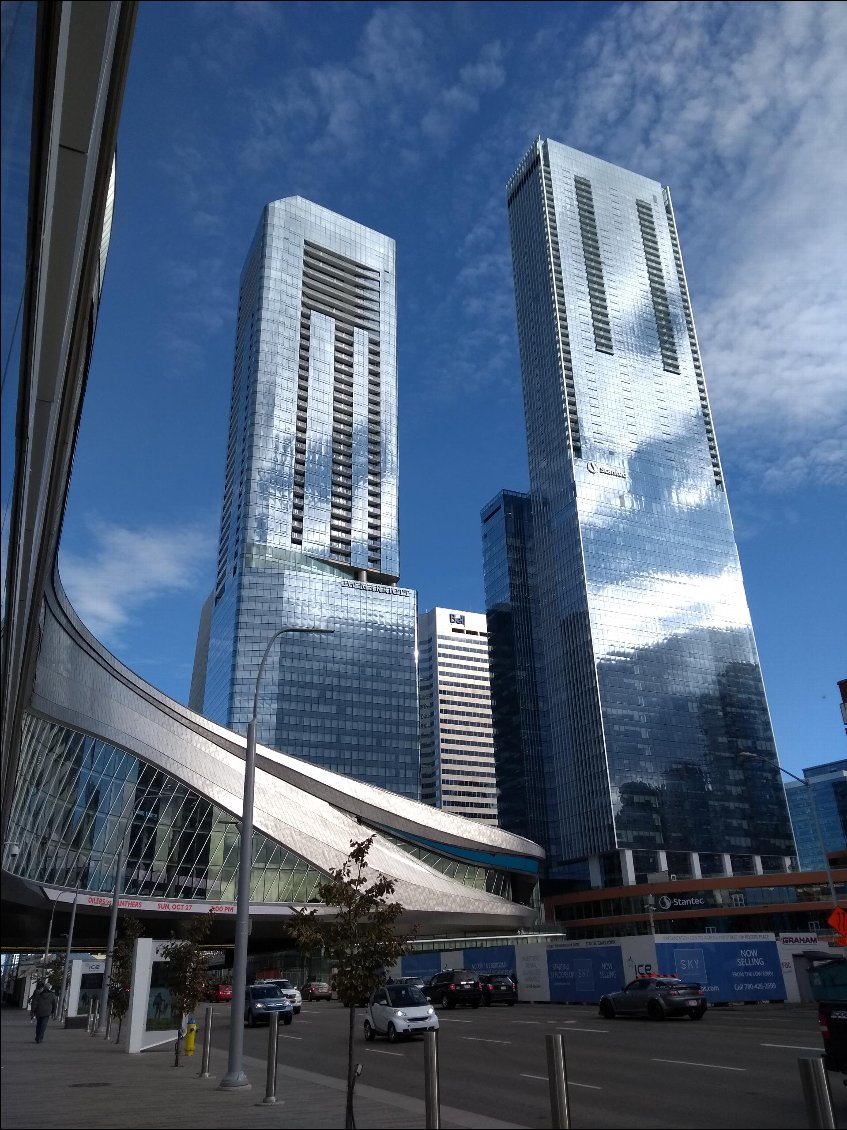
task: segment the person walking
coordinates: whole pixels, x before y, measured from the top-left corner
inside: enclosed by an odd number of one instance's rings
[[[39,1043],[43,1042],[49,1020],[52,1015],[56,1002],[56,996],[45,982],[40,982],[36,984],[36,989],[30,1001],[30,1010],[36,1021],[36,1029],[35,1042]]]

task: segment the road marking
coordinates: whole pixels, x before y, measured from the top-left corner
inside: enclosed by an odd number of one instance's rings
[[[384,1054],[394,1056],[404,1057],[404,1053],[393,1052],[381,1049],[371,1048],[366,1048],[365,1051],[374,1054]]]
[[[806,1050],[816,1052],[823,1054],[822,1050],[820,1046],[815,1047],[811,1047],[796,1045],[791,1045],[768,1043],[764,1043],[760,1046],[766,1047],[783,1048],[798,1050]]]
[[[669,1059],[662,1059],[653,1057],[653,1062],[660,1062],[701,1067],[740,1072],[746,1072],[746,1068],[731,1067],[722,1065],[717,1065],[702,1063],[691,1061],[680,1061]]]
[[[440,1023],[459,1023],[468,1024],[472,1022],[466,1019],[455,1018],[451,1018],[440,1016]]]
[[[603,1089],[599,1086],[579,1083],[568,1080],[568,1086],[572,1086],[598,1090]],[[547,1076],[534,1075],[522,1073],[521,1077],[545,1081],[545,1083],[549,1081]]]
[[[278,1033],[279,1037],[282,1038],[293,1039],[298,1040],[302,1040],[303,1038],[298,1036],[282,1033]]]
[[[511,1041],[492,1039],[488,1039],[476,1037],[462,1037],[462,1039],[475,1042],[485,1042],[497,1044],[510,1045]]]
[[[568,1031],[578,1031],[583,1032],[604,1034],[608,1034],[610,1030],[602,1029],[592,1029],[580,1028],[577,1027],[568,1029]],[[572,1021],[567,1023],[573,1023]]]
[[[530,1024],[534,1025],[543,1023],[539,1020],[517,1020],[513,1023],[520,1024]]]

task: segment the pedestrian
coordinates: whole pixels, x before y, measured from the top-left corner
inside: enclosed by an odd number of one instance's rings
[[[30,1002],[31,1013],[36,1022],[36,1029],[35,1042],[39,1043],[43,1042],[49,1020],[52,1016],[56,1001],[56,996],[45,982],[39,981]]]

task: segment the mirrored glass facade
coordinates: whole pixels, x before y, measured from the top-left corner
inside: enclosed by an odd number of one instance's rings
[[[537,662],[533,640],[534,604],[531,497],[527,494],[503,490],[481,511],[484,579],[491,683],[493,728],[500,826],[542,844],[547,841],[544,778],[540,739],[540,703],[543,673]]]
[[[556,143],[539,139],[520,164],[507,189],[529,456],[539,613],[538,638],[546,685],[542,722],[550,874],[569,876],[572,862],[593,860],[593,883],[634,882],[633,869],[661,869],[666,851],[715,853],[724,868],[764,855],[790,857],[794,846],[727,500],[669,191],[658,183]],[[745,750],[765,757],[753,777],[737,755]]]
[[[803,769],[806,785],[794,781],[786,783],[786,794],[797,847],[798,860],[802,870],[816,870],[825,867],[824,847],[827,853],[847,851],[847,759]]]
[[[257,673],[267,642],[279,628],[318,626],[333,635],[284,635],[274,649],[261,686],[257,733],[259,742],[414,798],[419,794],[419,766],[414,591],[398,587],[396,317],[393,240],[298,197],[276,201],[266,207],[242,273],[217,575],[210,616],[201,626],[191,704],[212,719],[242,732],[251,716]]]

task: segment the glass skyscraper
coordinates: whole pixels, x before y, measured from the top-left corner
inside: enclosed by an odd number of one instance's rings
[[[821,843],[828,853],[847,852],[847,758],[803,769],[803,774],[807,784],[791,781],[786,784],[786,794],[797,846],[797,853],[801,870],[816,870],[826,866]]]
[[[498,809],[500,826],[542,844],[548,841],[543,768],[540,739],[541,672],[537,664],[533,642],[534,602],[531,498],[529,494],[503,490],[481,511],[483,559],[496,772],[499,795]]]
[[[604,885],[636,882],[657,871],[689,876],[785,869],[795,850],[741,572],[669,191],[660,184],[552,141],[537,139],[507,186],[529,458],[538,616],[535,645],[544,680],[541,727],[547,809],[549,874]]]
[[[201,621],[191,705],[215,721],[243,732],[251,715],[257,672],[266,644],[279,627],[331,627],[333,635],[283,635],[270,654],[259,697],[257,741],[331,769],[415,798],[420,790],[414,591],[399,587],[395,250],[391,239],[296,196],[265,207],[241,277],[217,575],[210,608]]]

